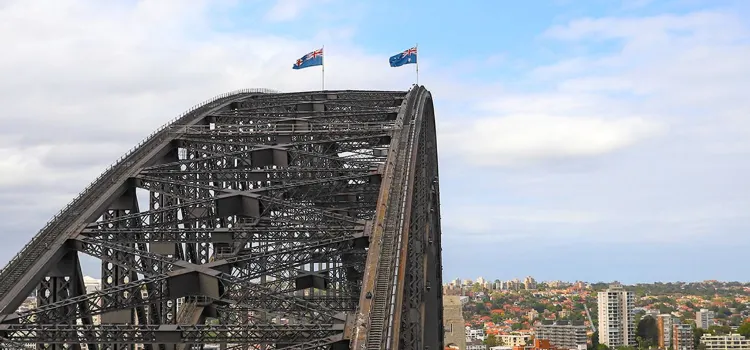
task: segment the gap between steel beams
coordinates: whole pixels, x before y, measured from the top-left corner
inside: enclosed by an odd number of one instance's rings
[[[120,252],[128,253],[141,258],[163,263],[165,270],[157,274],[142,267],[133,265],[127,267],[154,279],[144,279],[132,282],[108,289],[86,294],[79,297],[64,300],[56,303],[52,303],[40,308],[15,314],[16,317],[5,318],[3,322],[21,317],[28,317],[32,315],[67,306],[71,304],[70,300],[76,299],[84,300],[88,300],[94,296],[107,294],[111,291],[118,292],[145,284],[167,279],[190,272],[199,272],[211,276],[222,278],[229,276],[215,269],[226,265],[247,262],[254,259],[266,258],[283,254],[290,254],[311,249],[320,248],[341,243],[362,237],[362,234],[351,237],[325,240],[314,245],[304,245],[286,248],[262,253],[243,255],[199,265],[151,253],[142,252],[136,249],[108,242],[85,238],[79,241],[85,245],[97,245]],[[241,288],[253,283],[247,280],[259,277],[256,275],[251,275],[240,277],[232,276],[231,280],[233,284],[239,284]],[[106,254],[95,254],[95,250],[80,247],[82,252],[115,263],[123,263],[114,259],[109,259]],[[303,264],[308,263],[295,261],[291,264]],[[286,270],[295,266],[285,266]],[[267,294],[275,294],[272,290]]]
[[[110,219],[92,223],[94,225],[103,225],[119,223],[119,222],[148,217],[155,214],[171,212],[176,209],[181,209],[196,204],[200,204],[212,202],[220,199],[233,197],[239,195],[257,199],[263,202],[274,204],[280,207],[290,208],[307,211],[327,218],[349,223],[357,226],[361,226],[365,225],[365,220],[355,218],[348,216],[335,213],[324,209],[299,205],[289,201],[281,200],[271,197],[256,194],[264,192],[259,190],[256,192],[252,191],[224,190],[225,194],[218,195],[208,199],[194,200],[187,200],[177,205],[163,207],[156,210],[125,215]],[[267,212],[271,208],[266,208]]]
[[[109,197],[101,195],[116,189],[111,184],[132,172],[133,165],[152,158],[147,156],[156,152],[164,145],[172,140],[167,140],[168,126],[157,131],[132,152],[121,159],[123,162],[117,163],[93,182],[75,199],[32,238],[31,242],[24,247],[0,272],[2,279],[6,286],[12,286],[8,289],[0,289],[0,308],[4,309],[15,300],[5,300],[17,285],[18,280],[28,277],[30,268],[34,273],[39,273],[39,260],[46,255],[48,260],[42,263],[46,265],[52,256],[48,254],[38,256],[32,253],[30,257],[34,262],[29,262],[25,259],[20,259],[22,254],[38,247],[45,239],[57,246],[62,244],[61,238],[65,238],[64,234],[53,235],[52,230],[59,232],[64,232],[74,226],[76,220],[86,216],[81,212],[88,208],[79,208],[88,200],[101,201],[101,197]],[[191,118],[195,121],[234,101],[256,93],[251,93],[226,96],[192,109],[176,121]],[[28,288],[28,282],[22,284],[22,288]],[[19,298],[16,292],[11,298]],[[18,274],[18,269],[23,269],[22,274]],[[91,196],[98,193],[100,198]],[[125,162],[126,158],[134,158]],[[10,282],[8,278],[15,278]],[[24,267],[20,261],[24,261]]]

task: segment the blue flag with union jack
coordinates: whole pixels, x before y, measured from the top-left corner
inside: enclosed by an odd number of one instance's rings
[[[400,53],[390,57],[389,62],[391,67],[398,67],[402,66],[406,64],[417,64],[417,50],[416,46],[411,48],[406,50]]]
[[[316,50],[305,55],[298,59],[293,66],[293,69],[301,69],[313,66],[318,66],[323,64],[323,48]]]

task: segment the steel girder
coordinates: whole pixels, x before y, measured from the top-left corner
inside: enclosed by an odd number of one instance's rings
[[[34,342],[41,341],[54,344],[76,344],[80,343],[116,345],[173,343],[202,344],[213,342],[218,343],[256,343],[273,340],[276,345],[287,345],[305,342],[311,338],[315,339],[324,338],[343,332],[344,324],[305,324],[285,325],[281,324],[245,325],[190,325],[100,325],[94,326],[49,324],[43,327],[44,331],[33,330],[23,325],[0,325],[0,331],[13,334],[12,338],[17,342]]]
[[[231,348],[343,349],[353,347],[415,349],[442,348],[442,321],[439,200],[434,114],[430,93],[420,86],[405,92],[373,91],[335,91],[281,94],[268,91],[244,91],[226,94],[194,108],[173,123],[156,132],[108,170],[47,225],[0,273],[0,340],[5,344],[37,343],[37,348],[55,349],[134,349],[138,343],[149,349],[200,349],[204,343],[226,344]],[[86,291],[78,257],[82,253],[101,259],[102,290]],[[22,312],[16,309],[32,290],[38,290],[38,308]]]

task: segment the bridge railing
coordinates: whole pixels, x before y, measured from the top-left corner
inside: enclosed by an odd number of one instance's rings
[[[170,121],[164,124],[144,139],[109,166],[93,181],[62,209],[51,218],[45,225],[5,266],[0,272],[0,279],[4,284],[0,289],[0,298],[13,286],[8,284],[15,282],[16,276],[8,278],[14,265],[31,247],[42,243],[43,238],[48,238],[53,232],[52,228],[63,229],[81,212],[68,212],[73,207],[83,203],[82,198],[87,195],[98,194],[110,186],[108,184],[98,191],[92,191],[93,188],[103,186],[102,180],[107,177],[120,175],[128,169],[120,166],[126,161],[130,161],[134,153],[146,144],[161,141],[167,134],[163,131],[174,124],[179,124],[197,111],[202,112],[216,106],[216,102],[231,97],[243,94],[256,93],[279,93],[279,91],[261,88],[255,89],[241,89],[219,95],[193,106],[186,111]],[[54,234],[53,241],[58,237]],[[153,143],[152,148],[157,145]],[[48,239],[46,243],[51,243]]]
[[[390,129],[392,127],[388,123],[380,122],[334,122],[330,123],[288,124],[277,123],[271,124],[244,125],[240,124],[223,127],[219,129],[212,129],[207,125],[194,125],[190,126],[186,125],[173,124],[170,131],[176,134],[199,135],[236,135],[244,133],[252,134],[261,133],[306,133],[354,132],[376,132]]]

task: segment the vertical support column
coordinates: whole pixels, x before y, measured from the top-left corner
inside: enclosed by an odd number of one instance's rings
[[[152,228],[172,228],[177,227],[178,215],[177,216],[178,209],[171,209],[165,212],[164,208],[172,206],[177,204],[177,198],[159,192],[151,191],[149,194],[149,207],[150,211],[159,211],[149,215],[149,226]],[[166,300],[161,302],[155,303],[150,305],[150,318],[153,324],[173,324],[177,315],[177,306],[175,300]],[[149,252],[169,256],[174,256],[178,254],[178,243],[149,243]],[[160,159],[159,163],[171,163],[179,160],[179,153],[177,148],[174,148]],[[162,262],[153,267],[158,274],[166,269]],[[164,284],[152,286],[155,288],[167,288]]]
[[[102,289],[113,288],[131,282],[137,278],[137,273],[129,268],[108,262],[103,259],[101,267]],[[133,214],[138,211],[138,207],[137,200],[134,188],[129,188],[121,197],[117,199],[103,215],[103,220],[112,220],[124,216]],[[136,313],[134,309],[123,309],[104,313],[100,317],[101,323],[108,324],[136,324]],[[112,257],[117,261],[121,261],[130,260],[130,263],[135,263],[133,255],[109,249],[104,249],[103,253],[108,256]],[[119,221],[108,226],[111,228],[133,228],[139,226],[138,219]],[[136,345],[102,345],[102,350],[134,350]],[[135,247],[134,243],[118,242],[120,238],[110,233],[105,239],[115,243],[133,248]],[[118,299],[125,301],[128,295],[124,294],[118,295]],[[142,317],[139,321],[143,321]]]
[[[160,211],[164,208],[175,204],[176,200],[158,192],[150,192],[149,202],[151,211],[159,211],[150,216],[150,227],[157,227],[166,228],[173,225],[176,220],[176,215],[172,215],[171,212]],[[176,315],[176,303],[172,300],[166,300],[152,305],[152,318],[155,324],[172,324]],[[175,243],[150,243],[149,252],[169,256],[175,256],[177,248]],[[155,267],[155,272],[160,273],[165,271],[164,263],[158,263]],[[164,285],[159,285],[155,288],[164,288]]]
[[[37,299],[38,307],[42,307],[49,304],[62,301],[85,293],[78,282],[82,280],[78,259],[77,252],[73,251],[68,251],[54,268],[42,280],[37,289]],[[66,307],[58,309],[58,314],[54,315],[55,319],[64,320],[55,322],[42,318],[39,319],[38,323],[43,324],[48,324],[52,323],[61,324],[76,324],[77,319],[75,318],[76,310],[79,305],[71,305]],[[79,350],[82,348],[77,344],[37,344],[35,348],[53,350],[66,349]]]
[[[153,312],[152,312],[154,304],[147,306],[138,306],[136,309],[136,320],[139,325],[156,324],[155,320],[152,316]],[[132,194],[134,212],[140,212],[139,204],[137,198],[135,187],[131,187],[128,192]],[[143,252],[149,252],[148,247],[146,243],[137,243],[134,247]],[[139,219],[135,222],[133,222],[133,227],[136,228],[142,227],[147,223],[140,219]],[[149,293],[158,287],[152,283],[146,283],[146,292]],[[155,347],[151,344],[143,344],[143,350],[153,350]],[[138,279],[138,275],[135,271],[131,271],[131,280],[135,281]],[[149,269],[153,269],[153,264],[149,261],[145,261],[144,264]],[[143,300],[143,291],[135,297]],[[138,234],[139,238],[143,238],[142,234]]]
[[[216,223],[209,219],[215,217],[213,208],[204,204],[197,204],[199,205],[188,207],[183,209],[183,221],[186,228],[190,227],[210,229],[216,226]],[[211,245],[209,242],[187,243],[186,255],[190,262],[197,264],[205,264],[211,261]],[[211,162],[202,162],[198,163],[197,160],[208,155],[198,150],[188,149],[184,153],[186,158],[196,161],[193,171],[199,168],[207,171],[211,166]],[[211,181],[211,173],[207,172],[203,174],[192,174],[181,180],[186,181]],[[212,197],[210,191],[205,189],[190,189],[195,195],[196,199]]]

